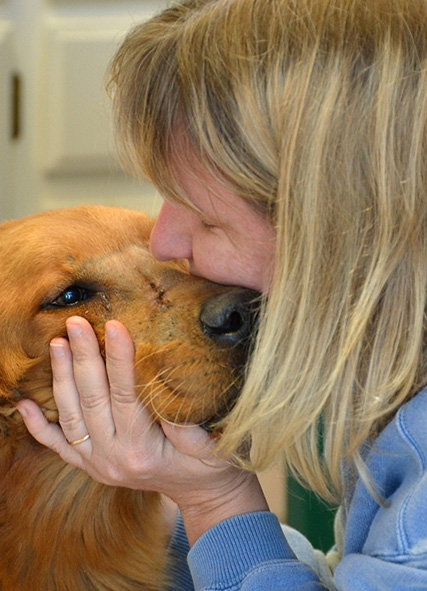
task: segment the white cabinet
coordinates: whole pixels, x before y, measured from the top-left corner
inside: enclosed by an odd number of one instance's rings
[[[166,0],[0,0],[0,219],[23,216],[41,210],[86,202],[110,204],[139,208],[155,215],[161,201],[151,186],[129,178],[121,170],[116,161],[108,101],[104,88],[106,67],[128,28],[167,6]]]

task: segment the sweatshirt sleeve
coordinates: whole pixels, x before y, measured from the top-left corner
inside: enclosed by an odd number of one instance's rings
[[[192,577],[188,565],[187,558],[190,547],[180,513],[179,512],[168,550],[168,584],[167,591],[194,591]]]
[[[298,591],[325,591],[328,587],[311,566],[298,560],[286,539],[281,526],[276,516],[268,511],[241,515],[222,522],[208,531],[200,538],[189,552],[188,561],[196,591],[270,591],[274,589]]]

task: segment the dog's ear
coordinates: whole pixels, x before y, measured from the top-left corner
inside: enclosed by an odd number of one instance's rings
[[[3,359],[0,360],[0,416],[4,410],[15,408],[16,402],[23,398],[29,398],[33,400],[42,408],[46,418],[52,422],[58,422],[58,414],[52,391],[52,375],[48,356],[32,359],[26,356],[24,352],[18,352],[8,356],[8,363],[4,364]]]
[[[0,397],[7,398],[7,399],[12,397],[19,381],[32,366],[34,362],[26,356],[24,352],[19,349],[14,349],[6,345],[1,341],[4,339],[0,339]]]
[[[17,314],[11,314],[6,305],[3,304],[2,292],[0,288],[0,397],[11,399],[16,397],[16,389],[19,382],[32,366],[34,362],[24,350],[22,345],[23,337],[28,331],[28,327],[26,327]]]
[[[31,242],[27,242],[26,226],[22,231],[21,220],[16,220],[0,224],[0,403],[10,403],[19,398],[19,392],[20,382],[39,361],[32,358],[25,349],[25,342],[31,338],[31,327],[29,321],[32,317],[34,304],[32,299],[35,286],[29,273],[28,260],[31,264],[33,254],[29,249]]]

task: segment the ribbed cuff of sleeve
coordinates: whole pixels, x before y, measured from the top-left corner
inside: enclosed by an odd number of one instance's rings
[[[189,552],[188,561],[196,590],[238,584],[250,570],[264,563],[279,560],[294,560],[295,556],[286,540],[277,517],[268,511],[240,515],[220,523],[209,530],[198,540]]]
[[[189,550],[189,545],[187,537],[180,513],[178,513],[177,519],[172,537],[169,546],[168,554],[170,563],[169,576],[170,584],[168,588],[171,591],[192,591],[194,590],[191,574],[188,567],[187,558]]]

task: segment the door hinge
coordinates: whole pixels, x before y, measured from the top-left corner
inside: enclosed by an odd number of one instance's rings
[[[16,140],[20,137],[22,129],[21,111],[22,93],[22,82],[20,74],[16,72],[12,72],[11,77],[11,117],[10,136],[12,140]]]

